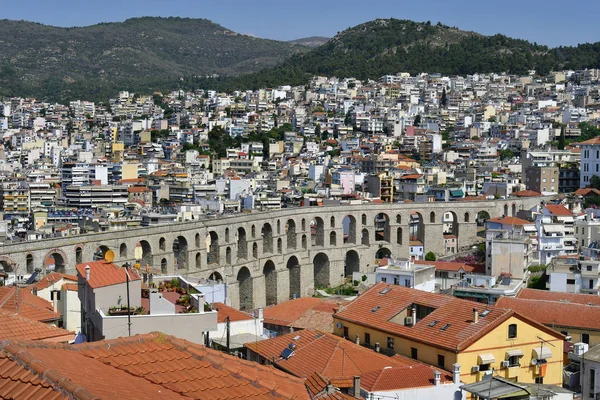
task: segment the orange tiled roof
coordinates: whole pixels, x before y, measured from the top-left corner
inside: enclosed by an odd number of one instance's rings
[[[580,142],[577,144],[583,145],[587,144],[594,145],[600,144],[600,137],[594,137],[594,138],[581,142]]]
[[[541,196],[541,193],[531,190],[524,190],[522,191],[514,192],[511,194],[517,197],[537,197]]]
[[[60,387],[68,396],[83,398],[156,399],[182,399],[186,398],[207,399],[310,399],[303,381],[276,369],[250,362],[195,344],[167,335],[153,333],[143,335],[68,346],[42,342],[18,341],[7,341],[0,343],[0,348],[30,370],[24,379],[44,377],[46,381]]]
[[[64,290],[69,291],[73,291],[78,292],[78,284],[74,283],[69,283],[67,284],[63,284],[61,289]]]
[[[276,305],[265,308],[263,313],[264,319],[263,323],[302,329],[312,328],[331,332],[333,328],[333,314],[340,304],[346,304],[347,302],[339,300],[320,299],[318,298],[304,297],[283,302]]]
[[[342,310],[334,316],[339,319],[355,323],[381,331],[440,348],[456,351],[464,350],[513,315],[525,320],[529,319],[518,315],[511,310],[490,306],[486,306],[490,312],[476,323],[472,322],[473,308],[478,308],[482,312],[484,307],[471,301],[459,299],[452,296],[430,293],[400,286],[383,283],[378,283],[351,302]],[[391,321],[395,316],[412,305],[417,304],[435,309],[412,327]],[[549,333],[556,333],[532,321],[527,322]],[[437,321],[432,327],[428,325]],[[440,329],[448,324],[445,330]],[[383,289],[389,290],[382,294]]]
[[[0,340],[20,339],[21,340],[36,340],[65,341],[73,340],[75,337],[74,333],[51,325],[26,318],[4,310],[0,310]]]
[[[0,287],[0,309],[35,321],[46,322],[54,321],[61,318],[61,314],[54,312],[52,304],[44,299],[32,294],[28,289],[18,288],[14,286],[6,287]]]
[[[593,188],[580,188],[573,193],[576,195],[582,196],[595,195],[600,195],[600,190]]]
[[[567,209],[564,205],[558,205],[549,204],[545,205],[545,207],[552,215],[557,216],[573,216],[572,212]]]
[[[212,303],[212,309],[217,311],[217,317],[218,323],[222,323],[226,321],[226,317],[229,316],[230,322],[246,320],[252,320],[253,318],[251,315],[236,309],[228,306],[223,303],[217,302]]]
[[[67,399],[71,396],[63,396],[61,392],[54,389],[52,385],[39,376],[32,375],[30,371],[20,364],[15,360],[11,359],[10,355],[0,351],[0,399],[18,399],[25,398],[49,400]]]
[[[316,372],[329,379],[350,378],[354,376],[360,376],[365,373],[381,369],[390,366],[401,366],[406,365],[407,361],[396,360],[367,348],[330,333],[312,329],[311,328],[278,336],[274,338],[257,342],[246,343],[245,347],[268,360],[273,360],[273,364],[279,368],[291,374],[305,379]],[[287,348],[290,343],[294,343],[296,347],[294,351],[294,355],[286,359],[280,357],[282,351]]]
[[[90,262],[83,264],[78,264],[76,267],[78,274],[85,279],[86,273],[85,267],[90,265],[90,280],[87,282],[91,288],[98,288],[127,282],[126,269],[118,266],[112,263],[109,263],[103,260],[99,260],[97,261]],[[136,269],[129,269],[129,280],[132,281],[141,280]]]
[[[515,298],[501,297],[497,302],[498,306],[513,310],[545,325],[551,325],[566,326],[584,329],[595,330],[600,330],[600,307],[587,305],[583,304],[533,299]]]
[[[450,383],[454,382],[451,374],[438,368],[421,363],[416,363],[413,365],[408,365],[404,366],[387,368],[371,372],[361,376],[361,388],[369,392],[382,391],[386,391],[434,386],[434,370],[441,372],[440,381],[441,384]]]
[[[128,187],[128,193],[138,193],[151,192],[151,190],[149,188],[141,186],[132,186]]]
[[[534,225],[534,223],[526,220],[515,217],[510,217],[506,216],[508,217],[499,217],[490,219],[486,222],[491,222],[500,223],[504,225],[515,225],[519,226],[526,225]]]
[[[600,296],[596,296],[587,294],[579,294],[571,293],[553,292],[545,290],[540,290],[525,288],[518,293],[517,298],[526,299],[551,301],[560,302],[567,302],[581,304],[600,306]]]
[[[350,395],[341,392],[336,388],[334,386],[331,381],[327,379],[318,373],[315,373],[306,378],[305,384],[310,394],[312,399],[337,400],[355,400],[356,398]]]
[[[52,272],[41,279],[36,283],[31,286],[41,290],[47,288],[53,284],[62,280],[66,280],[70,281],[77,282],[77,276],[55,272]]]

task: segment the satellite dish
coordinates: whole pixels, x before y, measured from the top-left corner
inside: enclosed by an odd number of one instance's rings
[[[115,256],[114,252],[111,250],[107,250],[104,256],[104,260],[109,263],[110,263],[114,260]]]
[[[532,358],[531,363],[532,366],[537,365],[538,361],[536,358]]]

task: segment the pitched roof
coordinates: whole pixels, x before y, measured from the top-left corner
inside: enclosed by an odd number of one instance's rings
[[[511,309],[518,313],[548,326],[553,325],[600,330],[600,307],[574,303],[570,303],[554,301],[502,297],[497,301],[497,305],[506,308]]]
[[[170,399],[190,398],[207,399],[309,399],[308,393],[303,381],[276,369],[250,362],[195,344],[160,333],[153,333],[124,338],[68,346],[42,342],[18,341],[7,341],[0,343],[0,354],[8,354],[29,370],[29,377],[42,378],[60,388],[69,396],[84,395],[88,398],[111,398],[128,399],[153,398]]]
[[[508,216],[504,217],[493,218],[486,221],[490,222],[499,223],[505,225],[515,225],[519,226],[526,225],[534,225],[534,223],[520,218]]]
[[[64,342],[75,339],[74,333],[45,323],[22,317],[11,312],[0,310],[0,340],[12,339],[33,340],[44,340]]]
[[[418,260],[413,263],[420,265],[433,265],[437,271],[452,271],[457,272],[462,269],[466,272],[472,272],[475,268],[464,263],[457,262],[439,261],[430,261]]]
[[[312,399],[335,400],[355,400],[356,398],[350,395],[340,392],[332,383],[332,382],[318,373],[315,373],[306,378],[305,384],[309,392]]]
[[[571,216],[573,215],[571,211],[567,209],[564,205],[560,204],[561,205],[546,204],[545,207],[552,215],[557,216]]]
[[[593,188],[579,188],[581,189],[577,189],[574,193],[575,195],[584,196],[595,196],[600,195],[600,190]]]
[[[483,306],[477,303],[441,294],[436,294],[381,282],[373,286],[347,305],[344,309],[336,314],[336,318],[369,327],[411,340],[454,351],[464,350],[476,341],[515,314],[512,310],[489,306]],[[393,318],[414,304],[434,308],[432,312],[420,320],[413,326],[404,326],[403,321],[394,322]],[[480,317],[477,323],[472,321],[474,307],[483,312],[484,307],[491,311],[484,317]],[[536,324],[540,328],[546,330],[543,326]]]
[[[236,309],[228,306],[220,302],[216,302],[212,304],[212,309],[217,311],[217,322],[222,323],[226,321],[226,317],[229,317],[231,322],[246,320],[251,320],[253,319],[252,315],[246,313]]]
[[[310,328],[323,330],[329,332],[333,330],[333,315],[336,309],[342,304],[348,303],[342,300],[334,300],[306,297],[286,301],[264,309],[264,323],[302,329]]]
[[[0,352],[0,399],[41,399],[45,400],[64,399],[70,398],[66,394],[64,397],[60,391],[56,391],[52,385],[39,376],[31,374],[31,372],[4,352]]]
[[[123,283],[127,282],[126,269],[111,263],[101,260],[90,262],[83,264],[78,264],[76,268],[79,275],[85,278],[86,274],[86,266],[90,265],[90,280],[87,282],[92,289]],[[141,280],[136,269],[129,269],[129,280],[132,281]]]
[[[517,298],[523,299],[542,300],[560,302],[566,302],[589,305],[592,304],[600,307],[600,296],[585,294],[581,294],[557,292],[553,292],[545,290],[540,290],[525,288],[518,293]]]
[[[6,287],[8,286],[0,287],[0,309],[35,321],[46,322],[54,321],[61,318],[60,313],[54,312],[52,304],[44,299],[32,294],[28,289],[20,288],[14,286]]]
[[[70,281],[77,282],[78,278],[74,275],[67,274],[55,272],[51,272],[51,273],[45,276],[36,283],[31,286],[34,287],[38,290],[42,290],[49,287],[53,284],[59,282],[64,279]]]
[[[445,371],[423,363],[415,363],[414,365],[386,368],[368,373],[361,376],[361,388],[369,392],[398,390],[432,386],[434,385],[434,370],[441,372],[440,383],[444,384],[453,382],[453,378],[451,374]]]
[[[263,341],[246,343],[245,347],[268,360],[272,360],[277,367],[298,377],[306,378],[317,372],[329,379],[350,378],[354,376],[360,376],[365,373],[391,366],[402,366],[411,361],[396,360],[367,348],[330,333],[312,329],[303,330],[282,335]],[[291,342],[296,346],[293,355],[286,359],[280,357],[283,350],[287,348]]]
[[[518,197],[540,197],[541,195],[541,193],[531,190],[523,190],[521,191],[513,192],[512,195]]]
[[[595,145],[600,144],[600,137],[595,137],[588,140],[581,142],[578,143],[581,145],[589,144],[591,145]]]

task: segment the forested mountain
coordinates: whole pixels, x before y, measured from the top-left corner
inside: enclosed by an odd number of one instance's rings
[[[87,27],[61,28],[23,21],[0,20],[0,95],[34,95],[39,97],[50,96],[54,98],[91,97],[114,94],[115,89],[147,90],[174,86],[180,77],[195,75],[233,75],[252,72],[274,65],[295,53],[308,50],[304,46],[278,41],[262,39],[236,33],[205,19],[143,17],[126,20],[121,23],[104,23]]]
[[[309,37],[303,38],[287,41],[289,43],[297,44],[310,47],[317,47],[322,45],[329,41],[332,38],[317,36],[313,36]]]
[[[0,21],[0,95],[33,96],[58,100],[77,98],[106,99],[118,90],[129,90],[147,93],[156,90],[208,88],[220,90],[250,89],[287,84],[305,84],[310,75],[319,75],[376,79],[383,74],[433,72],[445,74],[468,74],[476,72],[507,72],[520,74],[534,68],[540,75],[561,68],[575,69],[600,67],[600,43],[552,49],[523,40],[509,38],[503,35],[486,36],[443,25],[392,19],[379,19],[347,29],[325,43],[313,49],[290,42],[281,42],[240,35],[207,20],[179,18],[146,18],[131,19],[121,23],[108,23],[80,28],[59,28],[21,21]],[[298,41],[315,44],[314,37]],[[220,77],[205,78],[213,73]]]

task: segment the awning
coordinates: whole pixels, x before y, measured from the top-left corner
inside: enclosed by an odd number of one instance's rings
[[[524,231],[527,232],[536,232],[537,230],[535,226],[531,225],[524,225],[523,228]]]
[[[495,361],[495,356],[489,353],[484,353],[486,354],[482,354],[478,355],[478,363],[479,365],[486,364],[493,364]]]
[[[542,359],[547,359],[552,358],[552,353],[549,347],[545,346],[541,347],[537,347],[533,349],[533,357],[539,360]]]
[[[564,227],[561,225],[543,225],[543,228],[546,233],[560,233],[564,231]]]
[[[460,297],[478,298],[481,299],[488,299],[489,297],[485,294],[480,293],[476,293],[461,291],[455,291],[453,296]]]
[[[451,196],[456,197],[464,197],[464,194],[462,190],[450,190],[450,192]]]
[[[506,353],[506,357],[515,357],[515,356],[519,357],[523,357],[524,355],[523,351],[519,349],[515,350],[508,350]]]

